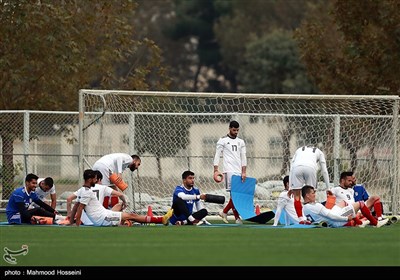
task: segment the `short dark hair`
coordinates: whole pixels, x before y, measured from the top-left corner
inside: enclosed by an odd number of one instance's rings
[[[289,181],[289,175],[287,175],[283,178],[283,183],[285,187],[286,185]]]
[[[89,180],[87,179],[95,178],[97,176],[96,172],[91,169],[86,169],[83,174],[84,181],[85,180]]]
[[[33,180],[37,180],[39,177],[36,175],[32,173],[30,173],[26,175],[25,181],[27,182],[31,182]]]
[[[306,186],[303,186],[301,190],[303,199],[305,198],[305,196],[313,190],[314,190],[314,187],[308,185],[304,185]]]
[[[193,172],[189,170],[185,171],[182,173],[182,179],[185,179],[189,176],[194,176],[195,175],[194,172]]]
[[[349,177],[353,176],[354,173],[351,171],[344,171],[346,172],[342,172],[340,176],[340,180],[345,179],[345,178],[351,176]]]
[[[100,180],[104,179],[103,178],[103,175],[102,174],[99,170],[95,170],[96,176],[97,174],[97,179]]]
[[[229,125],[229,128],[239,128],[239,123],[236,121],[231,121]]]
[[[52,188],[54,184],[54,180],[50,177],[46,177],[44,180],[44,183],[48,186],[50,187],[48,188]]]
[[[135,155],[131,155],[131,156],[133,160],[140,160],[140,157],[138,155],[134,154]]]

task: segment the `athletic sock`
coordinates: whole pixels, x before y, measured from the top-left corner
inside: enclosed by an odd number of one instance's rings
[[[300,219],[303,215],[302,210],[302,205],[300,200],[294,200],[294,205],[296,212],[297,215]]]
[[[240,218],[238,211],[237,211],[233,206],[232,209],[235,219],[236,220]]]
[[[356,216],[356,217],[353,218],[353,222],[354,221],[356,225],[361,225],[362,223],[363,222],[359,219],[360,218]]]
[[[377,199],[374,204],[375,205],[373,205],[376,216],[378,218],[382,217],[383,212],[382,209],[382,205],[380,201],[380,199]]]
[[[368,208],[365,204],[364,202],[360,201],[360,209],[363,215],[369,220],[371,225],[377,225],[377,221],[378,222],[376,218],[374,218],[372,214]]]
[[[229,211],[229,210],[233,208],[233,203],[231,197],[228,203],[223,210],[223,212],[227,214]]]
[[[162,223],[163,216],[146,216],[145,219],[147,223]]]
[[[195,221],[195,218],[191,215],[186,219],[189,220],[191,222]]]

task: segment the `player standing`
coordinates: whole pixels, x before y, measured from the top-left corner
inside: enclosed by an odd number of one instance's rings
[[[229,133],[225,136],[219,139],[216,145],[216,150],[214,160],[214,180],[219,173],[218,167],[221,153],[223,157],[223,171],[226,191],[231,192],[231,180],[233,175],[241,176],[243,183],[246,178],[246,168],[247,164],[246,151],[246,146],[244,140],[238,137],[239,127],[239,123],[236,121],[231,121],[229,125]],[[235,208],[231,196],[228,203],[225,207],[219,214],[225,223],[228,223],[227,214],[231,208],[232,210],[237,224],[242,224],[239,214]]]
[[[329,174],[328,174],[326,162],[324,154],[321,150],[315,147],[309,146],[304,146],[297,149],[294,155],[291,163],[289,180],[290,184],[290,189],[294,196],[294,207],[302,225],[309,222],[303,217],[302,209],[301,196],[301,190],[304,185],[309,185],[315,188],[317,187],[317,179],[318,165],[319,163],[324,180],[327,190],[329,187]]]

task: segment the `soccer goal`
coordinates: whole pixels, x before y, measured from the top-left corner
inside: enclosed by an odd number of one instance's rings
[[[80,172],[89,167],[104,154],[119,152],[141,155],[142,163],[138,171],[132,173],[128,170],[124,172],[124,180],[129,182],[128,193],[136,211],[146,211],[148,205],[165,212],[170,205],[174,187],[180,185],[182,172],[190,169],[195,173],[196,181],[202,192],[227,195],[223,185],[213,182],[213,159],[217,140],[228,133],[228,125],[231,120],[237,120],[240,124],[239,136],[246,141],[248,162],[247,175],[257,179],[255,202],[264,207],[274,209],[276,196],[283,189],[282,176],[289,174],[290,160],[296,148],[303,145],[314,145],[320,148],[327,157],[330,180],[334,185],[338,184],[340,172],[351,170],[356,172],[358,183],[365,184],[370,194],[381,195],[386,212],[399,211],[399,96],[304,95],[235,93],[211,93],[99,90],[82,89],[79,93],[80,114],[79,123],[79,140]],[[211,212],[220,210],[221,205],[206,205]],[[319,191],[324,191],[322,183]]]

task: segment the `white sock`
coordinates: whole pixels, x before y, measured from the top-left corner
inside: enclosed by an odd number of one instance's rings
[[[65,217],[61,215],[56,214],[55,216],[55,220],[58,220],[66,218]]]

